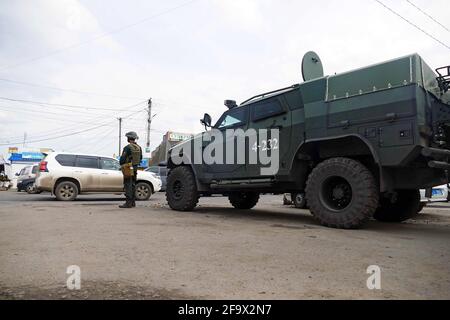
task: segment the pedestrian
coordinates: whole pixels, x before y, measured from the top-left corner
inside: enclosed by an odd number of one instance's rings
[[[125,135],[127,138],[129,144],[123,148],[122,154],[120,158],[120,163],[122,171],[124,178],[124,188],[125,192],[126,200],[125,204],[118,206],[121,208],[131,208],[136,207],[135,198],[136,187],[137,173],[138,167],[142,159],[142,149],[135,141],[139,139],[137,134],[134,132],[130,132]]]

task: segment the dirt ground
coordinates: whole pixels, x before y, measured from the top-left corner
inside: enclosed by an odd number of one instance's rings
[[[70,203],[57,202],[49,194],[33,195],[9,191],[0,193],[0,299],[260,299],[450,299],[450,205],[438,204],[426,208],[416,219],[399,224],[388,224],[372,221],[363,229],[350,231],[325,228],[317,224],[308,211],[282,206],[282,196],[263,196],[257,207],[251,211],[232,210],[226,198],[202,198],[196,211],[189,213],[171,211],[166,205],[164,193],[155,194],[148,202],[141,202],[136,209],[124,210],[117,207],[122,197],[107,195],[88,195]],[[81,268],[81,290],[70,290],[66,287],[67,267],[75,264]],[[381,290],[368,290],[366,283],[368,276],[367,267],[375,264],[381,268]]]

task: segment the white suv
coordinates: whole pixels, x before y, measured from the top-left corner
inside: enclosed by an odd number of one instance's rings
[[[79,154],[54,152],[49,154],[41,161],[35,184],[39,191],[48,191],[55,195],[58,200],[68,201],[73,200],[81,193],[114,193],[123,192],[123,176],[120,170],[119,162],[115,159],[108,157]],[[138,171],[137,175],[136,194],[136,200],[148,200],[152,194],[159,191],[161,187],[161,180],[154,174],[150,172]]]

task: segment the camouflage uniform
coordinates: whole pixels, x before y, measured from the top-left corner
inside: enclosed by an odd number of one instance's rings
[[[130,205],[135,206],[135,199],[136,183],[138,166],[142,160],[142,151],[140,146],[135,143],[131,143],[124,147],[122,154],[120,158],[120,163],[121,165],[132,162],[134,174],[132,177],[124,177],[124,187],[126,198],[127,204],[132,204]]]

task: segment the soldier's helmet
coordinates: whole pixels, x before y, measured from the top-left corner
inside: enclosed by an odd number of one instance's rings
[[[137,133],[132,131],[132,132],[125,133],[127,134],[125,136],[130,139],[134,140],[138,140],[139,138],[137,134]]]

